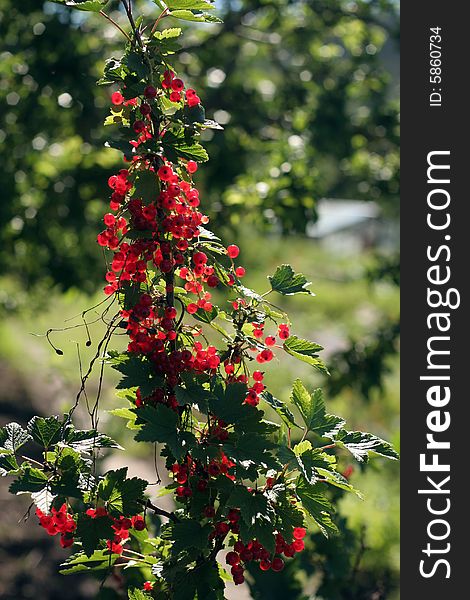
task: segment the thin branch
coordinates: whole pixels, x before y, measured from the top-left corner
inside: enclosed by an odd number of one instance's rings
[[[130,24],[134,34],[135,39],[141,48],[143,48],[143,43],[133,17],[132,10],[132,0],[121,0],[128,18]]]
[[[326,445],[322,447],[319,448],[320,452],[321,451],[334,448],[336,447],[336,443],[331,443],[333,444]]]
[[[158,17],[155,22],[152,28],[150,34],[150,38],[154,34],[161,19],[165,17],[168,14],[169,10],[168,8],[167,8],[162,11],[162,12]]]
[[[101,15],[116,27],[126,38],[129,42],[133,42],[129,36],[121,26],[102,10],[100,10],[99,13]]]
[[[151,510],[156,514],[160,516],[163,516],[167,518],[173,522],[176,523],[180,522],[180,520],[173,512],[169,512],[156,506],[149,500],[145,501],[147,502],[141,502],[145,507]]]

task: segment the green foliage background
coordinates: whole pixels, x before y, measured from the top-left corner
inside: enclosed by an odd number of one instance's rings
[[[187,25],[184,50],[179,54],[180,70],[201,94],[208,117],[223,123],[226,132],[206,132],[206,146],[211,158],[198,175],[204,206],[227,241],[239,239],[252,287],[265,288],[264,277],[285,261],[311,278],[317,298],[307,305],[303,298],[286,300],[298,333],[339,351],[327,359],[333,374],[330,383],[287,361],[275,366],[269,374],[275,393],[285,396],[294,377],[329,387],[332,408],[358,428],[369,429],[397,444],[397,337],[398,301],[393,262],[378,264],[370,252],[345,257],[329,254],[304,236],[306,223],[316,219],[316,201],[323,197],[375,200],[392,219],[398,214],[398,110],[395,85],[398,19],[396,2],[388,0],[355,1],[335,0],[216,0],[225,25]],[[49,354],[44,341],[27,335],[58,325],[93,302],[82,294],[94,294],[101,285],[104,262],[95,240],[108,195],[106,180],[120,160],[117,152],[104,149],[102,122],[108,111],[109,91],[95,86],[105,60],[119,43],[113,29],[97,15],[85,16],[47,2],[0,0],[0,153],[2,165],[0,215],[0,310],[2,314],[0,356],[3,365],[26,381],[42,382],[50,376],[61,377],[65,391],[52,401],[56,411],[66,406],[76,386],[77,364],[73,341],[82,333],[62,334],[63,359]],[[362,474],[354,473],[366,493],[366,505],[354,498],[339,499],[344,541],[325,541],[316,533],[309,542],[309,552],[276,579],[256,574],[251,595],[262,600],[315,598],[327,600],[398,599],[398,467],[377,461]],[[1,406],[3,414],[10,414],[17,397],[4,383]],[[118,1],[111,1],[105,10],[119,21]],[[148,12],[155,8],[151,2],[139,3]]]

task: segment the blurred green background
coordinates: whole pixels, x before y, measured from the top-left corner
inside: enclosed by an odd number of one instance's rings
[[[212,159],[197,174],[204,209],[226,242],[239,242],[249,286],[264,292],[267,275],[283,262],[308,275],[317,297],[283,299],[297,334],[321,343],[332,375],[327,379],[285,358],[270,368],[267,380],[274,394],[287,399],[292,381],[300,376],[308,386],[324,386],[330,411],[347,417],[352,428],[370,430],[398,445],[398,256],[398,5],[393,0],[215,0],[225,25],[185,25],[184,49],[174,58],[177,70],[202,96],[207,115],[225,126],[225,132],[206,132],[205,144]],[[65,353],[57,357],[44,338],[31,335],[80,323],[80,319],[65,322],[101,299],[105,265],[95,239],[108,198],[107,178],[120,163],[118,152],[105,149],[102,123],[109,106],[109,89],[95,87],[106,58],[120,51],[119,35],[104,19],[75,12],[49,2],[0,0],[0,149],[2,165],[0,215],[0,420],[24,422],[36,413],[59,412],[69,407],[79,387],[78,346],[83,366],[96,350],[85,346],[86,335],[81,327],[54,334],[53,340]],[[229,589],[228,597],[239,600],[397,600],[399,596],[399,466],[375,459],[365,470],[355,466],[351,479],[365,494],[365,501],[338,495],[338,520],[344,537],[327,541],[314,533],[299,560],[274,577],[253,573],[249,587]],[[27,499],[10,497],[4,481],[0,487],[0,563],[0,598],[50,600],[65,597],[79,600],[98,597],[95,580],[63,578],[55,573],[64,552],[38,530],[34,521],[12,526],[28,509]],[[104,413],[100,425],[128,447],[124,459],[134,471],[152,472],[152,459],[135,450],[118,420]],[[113,376],[106,373],[104,408],[113,407]],[[116,0],[105,8],[117,21],[125,23]],[[154,3],[136,2],[145,14],[155,14]],[[91,326],[92,340],[99,340],[100,323]]]

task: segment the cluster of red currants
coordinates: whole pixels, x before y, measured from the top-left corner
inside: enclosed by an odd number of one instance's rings
[[[230,471],[236,464],[228,458],[222,450],[220,450],[218,459],[213,459],[207,464],[203,464],[202,461],[195,459],[188,455],[184,462],[180,463],[174,463],[170,470],[173,475],[175,482],[179,484],[175,490],[176,498],[180,501],[193,496],[193,492],[203,492],[207,489],[208,483],[211,478],[217,478],[220,474],[232,480],[236,479]],[[214,507],[204,509],[204,516],[208,517],[213,515],[208,515],[206,512]]]
[[[107,517],[111,522],[115,534],[113,538],[107,541],[107,548],[114,554],[121,554],[123,551],[123,546],[129,538],[129,529],[133,528],[137,531],[141,531],[146,528],[145,519],[140,515],[136,515],[130,518],[122,516],[115,518],[110,515],[104,507],[97,507],[96,509],[90,508],[86,510],[86,514],[93,519]]]
[[[76,523],[71,513],[68,513],[66,504],[65,503],[58,509],[52,508],[50,515],[46,514],[38,508],[36,510],[36,515],[38,516],[40,525],[46,530],[49,535],[53,536],[59,533],[61,534],[60,543],[63,548],[70,547],[74,542],[73,534],[76,529]]]
[[[260,569],[263,571],[271,570],[275,572],[281,571],[284,567],[285,563],[281,556],[274,556],[282,554],[287,557],[293,557],[296,553],[301,552],[304,548],[304,544],[303,539],[306,534],[306,529],[299,527],[293,531],[294,540],[291,544],[287,544],[281,534],[277,533],[275,536],[276,544],[275,555],[273,556],[256,540],[252,540],[246,544],[239,540],[235,542],[233,551],[229,551],[226,556],[226,563],[231,566],[231,572],[233,576],[235,584],[240,584],[244,582],[244,571],[247,563],[258,560]]]

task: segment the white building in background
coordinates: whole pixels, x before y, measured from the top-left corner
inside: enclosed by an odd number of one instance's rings
[[[333,251],[344,253],[356,253],[368,248],[374,247],[386,250],[397,250],[399,233],[397,224],[390,220],[382,217],[379,205],[374,202],[342,199],[330,199],[326,198],[320,200],[317,205],[318,218],[316,222],[308,224],[306,230],[307,236],[318,241],[323,246]]]

